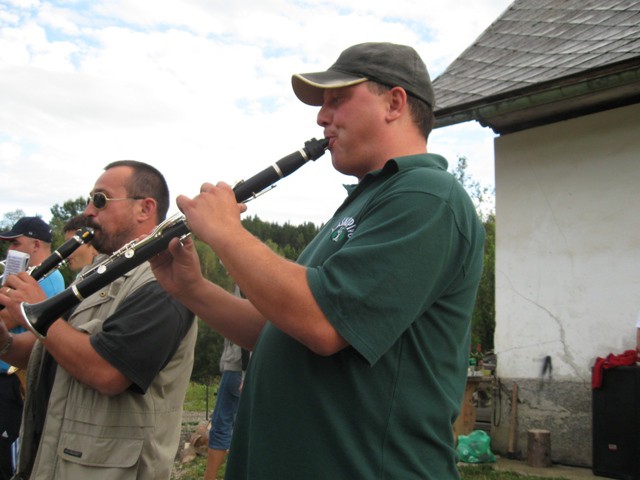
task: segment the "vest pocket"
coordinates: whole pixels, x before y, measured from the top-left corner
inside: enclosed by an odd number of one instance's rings
[[[143,438],[108,438],[70,432],[61,434],[58,446],[58,462],[61,467],[59,478],[77,478],[63,475],[62,469],[70,468],[74,465],[89,467],[125,469],[131,469],[135,475],[136,466],[142,452]],[[119,476],[112,478],[129,478]],[[65,467],[64,464],[72,464]],[[101,475],[98,470],[96,474]]]

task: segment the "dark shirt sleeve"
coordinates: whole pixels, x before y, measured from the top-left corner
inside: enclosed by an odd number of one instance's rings
[[[132,382],[131,390],[137,393],[144,394],[156,376],[171,359],[193,322],[194,316],[188,309],[176,301],[154,281],[141,287],[124,300],[115,312],[105,320],[102,330],[91,336],[90,340],[92,345],[99,354]]]

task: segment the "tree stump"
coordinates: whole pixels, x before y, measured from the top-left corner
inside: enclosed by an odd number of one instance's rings
[[[531,429],[528,432],[528,441],[527,464],[533,467],[551,467],[551,447],[550,434],[549,430]]]

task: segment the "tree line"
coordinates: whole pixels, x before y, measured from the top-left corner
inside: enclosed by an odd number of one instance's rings
[[[484,255],[484,269],[472,318],[472,338],[471,342],[474,352],[479,344],[484,352],[493,349],[493,337],[495,326],[495,283],[494,279],[495,253],[495,215],[491,208],[486,212],[487,197],[491,192],[480,185],[466,174],[467,163],[465,157],[460,157],[456,168],[452,173],[466,189],[476,204],[486,232],[486,239]],[[321,228],[310,221],[296,226],[289,223],[281,224],[263,221],[257,216],[248,216],[242,219],[242,224],[246,229],[265,243],[276,253],[290,260],[295,260],[306,246],[315,236]],[[223,346],[223,337],[199,320],[199,326],[192,380],[209,385],[219,373],[218,365]],[[235,284],[213,251],[204,243],[195,238],[196,248],[199,256],[203,275],[208,279],[229,291],[233,290]],[[51,207],[51,225],[53,233],[52,250],[64,242],[64,224],[72,217],[83,212],[86,205],[86,198],[80,197]],[[5,213],[0,222],[0,231],[8,230],[17,220],[25,215],[22,210]],[[68,286],[73,280],[73,273],[64,267],[61,271]],[[0,258],[5,259],[8,242],[0,242]]]

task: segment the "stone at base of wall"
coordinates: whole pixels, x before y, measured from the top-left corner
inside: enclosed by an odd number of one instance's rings
[[[527,460],[527,432],[532,429],[550,430],[553,443],[551,450],[551,461],[558,464],[588,468],[592,466],[592,425],[591,384],[587,382],[578,382],[549,379],[534,379],[504,378],[498,377],[497,387],[493,397],[493,420],[491,428],[491,447],[493,452],[507,457],[509,447],[511,410],[511,394],[514,382],[518,384],[517,425],[514,441],[514,452],[509,455],[522,460]]]

